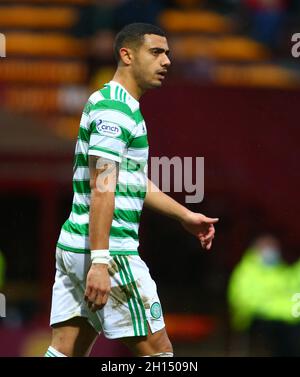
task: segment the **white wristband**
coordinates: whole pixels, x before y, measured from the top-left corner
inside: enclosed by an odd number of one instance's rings
[[[104,264],[109,264],[110,258],[110,254],[108,249],[100,249],[96,250],[91,250],[91,260],[93,264],[97,263]]]

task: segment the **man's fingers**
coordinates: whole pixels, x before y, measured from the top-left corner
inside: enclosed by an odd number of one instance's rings
[[[98,294],[96,297],[95,301],[93,302],[91,306],[91,310],[94,312],[102,308],[103,306],[102,302],[102,298],[101,294]]]
[[[91,308],[92,305],[95,301],[97,296],[97,292],[96,290],[88,289],[86,290],[90,293],[87,295],[86,293],[85,297],[85,301],[86,301],[89,308]]]
[[[213,237],[212,238],[206,241],[202,241],[201,244],[203,249],[208,250],[210,249],[212,245]]]
[[[205,237],[206,238],[202,237],[199,237],[199,239],[201,243],[202,248],[208,250],[211,248],[213,239],[214,239],[214,234],[211,235],[211,236],[207,238]]]
[[[204,221],[210,224],[214,224],[218,222],[219,220],[219,218],[210,218],[205,216],[205,217]]]
[[[103,294],[98,293],[98,294],[95,301],[94,302],[91,307],[91,310],[94,312],[103,308],[107,302],[108,298],[108,294]]]
[[[212,245],[212,241],[210,241],[209,244],[206,245],[206,250],[210,250]]]
[[[204,235],[202,231],[199,236],[198,236],[201,241],[206,241],[210,239],[210,238],[214,236],[215,232],[214,226],[211,224],[208,229],[205,235]]]
[[[214,238],[215,237],[215,233],[214,233],[204,241],[207,243],[211,242]]]
[[[101,304],[101,305],[92,304],[91,308],[90,308],[92,312],[95,312],[102,309],[104,305]]]
[[[203,240],[206,241],[210,239],[212,237],[214,237],[215,231],[214,227],[213,226],[212,224],[210,228],[211,229],[209,229],[207,234],[204,237],[203,235]]]
[[[204,227],[201,228],[203,228],[198,235],[198,238],[201,243],[202,248],[208,250],[211,248],[213,239],[215,234],[215,229],[213,224],[217,223],[219,220],[219,218],[211,218],[204,216],[204,219],[202,220]]]
[[[104,294],[102,291],[102,293],[98,290],[93,289],[95,290],[90,289],[89,291],[87,288],[85,295],[85,301],[86,301],[89,308],[94,312],[98,310],[103,308],[106,303],[108,299],[109,293],[105,292]],[[87,295],[87,292],[89,292],[89,295]]]
[[[88,298],[91,292],[91,290],[88,286],[85,291],[85,294],[84,299],[87,303],[88,299]]]

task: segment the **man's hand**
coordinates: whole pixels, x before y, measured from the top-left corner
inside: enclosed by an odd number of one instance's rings
[[[85,300],[87,303],[89,308],[94,312],[98,310],[103,308],[107,301],[111,287],[110,277],[108,271],[107,265],[103,264],[92,264],[87,276],[85,295]]]
[[[220,219],[216,218],[209,218],[204,215],[199,213],[189,212],[182,222],[183,227],[192,234],[197,237],[201,244],[202,248],[209,250],[211,247],[215,232],[214,225]]]

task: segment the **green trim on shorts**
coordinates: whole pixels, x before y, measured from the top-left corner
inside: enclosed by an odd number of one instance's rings
[[[146,336],[148,333],[148,329],[147,325],[145,309],[141,298],[139,293],[128,261],[126,257],[120,255],[119,259],[125,273],[125,277],[129,286],[131,290],[132,299],[135,307],[138,320],[138,324],[140,333],[139,336]],[[141,310],[142,315],[142,319],[141,317],[140,313]],[[140,311],[139,310],[140,307]]]
[[[131,303],[129,294],[127,290],[125,290],[126,295],[129,308],[133,325],[134,332],[134,336],[138,336],[136,321],[132,305]],[[126,286],[126,283],[123,274],[122,266],[117,257],[115,256],[113,259],[116,263],[119,269],[120,278],[121,278],[123,286]]]
[[[128,250],[123,251],[122,249],[122,251],[116,250],[110,250],[110,255],[115,256],[120,256],[135,255],[139,255],[139,253],[136,249],[136,251]]]
[[[129,263],[127,258],[122,258],[124,259],[128,269],[130,277],[131,277],[133,285],[133,287],[136,293],[137,297],[141,310],[143,318],[143,323],[145,335],[149,334],[148,333],[148,328],[147,323],[146,314],[145,310],[144,305],[137,287],[133,274]]]
[[[138,334],[139,336],[144,335],[142,329],[142,325],[141,318],[136,297],[135,298],[134,292],[132,287],[132,283],[128,275],[128,273],[126,270],[125,264],[123,260],[125,258],[120,256],[119,255],[119,260],[120,264],[122,267],[122,271],[124,274],[127,284],[128,288],[130,291],[130,297],[133,303],[134,309],[135,307],[135,312],[137,319],[138,328],[139,332]]]

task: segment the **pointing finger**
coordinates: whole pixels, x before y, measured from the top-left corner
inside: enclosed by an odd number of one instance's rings
[[[219,218],[210,218],[205,216],[205,217],[204,221],[210,224],[214,224],[218,222],[219,220]]]

